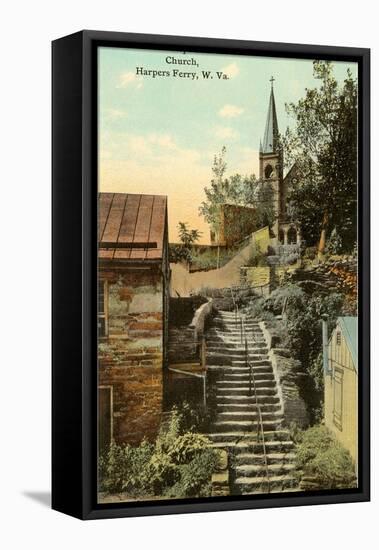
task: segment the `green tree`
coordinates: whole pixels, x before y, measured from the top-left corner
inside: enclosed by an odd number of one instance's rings
[[[188,223],[180,222],[178,224],[178,231],[180,240],[185,247],[189,248],[200,239],[201,235],[200,231],[196,229],[190,229],[187,224]]]
[[[170,246],[170,262],[185,262],[189,265],[192,261],[192,249],[193,245],[199,240],[202,234],[199,230],[195,229],[190,229],[187,223],[183,222],[179,222],[177,227],[178,227],[179,238],[182,244],[180,245]]]
[[[300,183],[291,191],[290,200],[302,229],[303,236],[309,245],[317,243],[320,255],[324,253],[326,240],[331,231],[335,228],[342,240],[343,250],[351,250],[356,239],[357,151],[357,83],[348,69],[343,85],[339,85],[334,77],[332,63],[323,61],[314,61],[314,78],[319,82],[319,86],[312,89],[306,89],[305,97],[299,100],[297,104],[292,103],[286,106],[288,113],[294,117],[297,126],[292,130],[288,129],[283,140],[286,164],[291,165],[296,162]]]
[[[199,212],[210,226],[215,235],[217,243],[220,244],[220,232],[222,228],[222,207],[226,204],[236,204],[256,209],[256,226],[257,228],[272,224],[274,220],[273,193],[272,187],[266,181],[264,185],[253,175],[249,175],[243,176],[239,174],[235,174],[229,177],[226,177],[227,164],[225,159],[226,153],[226,147],[224,146],[219,155],[215,155],[212,168],[212,172],[213,176],[209,187],[204,188],[206,199],[199,207]],[[239,219],[239,224],[243,223],[243,219]],[[233,228],[229,228],[228,231],[233,231]],[[246,213],[246,216],[252,216]]]

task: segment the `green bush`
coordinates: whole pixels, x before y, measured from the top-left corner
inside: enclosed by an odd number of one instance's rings
[[[331,431],[324,426],[319,425],[311,428],[303,432],[300,442],[298,446],[296,459],[298,468],[302,471],[303,477],[309,477],[314,479],[320,489],[324,489],[347,488],[355,486],[355,477],[354,466],[350,455],[347,450],[343,448]]]
[[[317,254],[317,247],[315,246],[311,246],[313,247],[309,247],[305,248],[304,253],[303,255],[304,259],[314,260],[316,258]]]
[[[219,461],[218,454],[214,449],[206,448],[200,453],[196,454],[190,462],[183,464],[178,467],[180,475],[179,479],[173,486],[166,490],[165,495],[174,498],[182,498],[195,496],[202,497],[211,496],[211,473],[216,470]]]
[[[99,472],[100,490],[109,493],[116,493],[123,492],[133,497],[160,495],[172,496],[179,498],[186,496],[204,496],[210,493],[211,476],[218,462],[218,453],[211,446],[210,440],[200,433],[188,432],[182,432],[183,416],[174,408],[169,426],[159,434],[154,444],[150,443],[145,440],[138,446],[112,444],[108,452],[99,459]]]
[[[143,495],[151,491],[151,487],[148,469],[150,461],[153,455],[154,446],[145,440],[137,447],[129,445],[122,445],[112,444],[108,452],[99,458],[99,472],[100,490],[113,493],[125,491],[132,495],[136,494]]]
[[[173,442],[168,452],[172,461],[177,464],[184,464],[192,460],[200,453],[209,446],[210,442],[208,438],[201,434],[188,432],[177,437]]]
[[[212,411],[210,407],[205,410],[203,405],[196,402],[190,402],[184,401],[180,407],[180,430],[182,433],[189,432],[201,432],[201,433],[209,431],[210,424],[214,415],[214,411]],[[211,391],[209,391],[209,397],[211,397]]]

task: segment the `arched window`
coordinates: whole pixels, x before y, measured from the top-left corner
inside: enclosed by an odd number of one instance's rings
[[[279,240],[280,244],[284,244],[284,232],[281,228],[279,231]]]
[[[290,227],[287,234],[287,238],[288,244],[296,244],[297,242],[297,232],[295,228],[294,227]]]
[[[269,163],[265,168],[264,174],[265,172],[265,178],[268,179],[273,175],[273,168]]]

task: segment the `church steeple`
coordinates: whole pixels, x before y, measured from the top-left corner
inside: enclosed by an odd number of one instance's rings
[[[262,150],[263,153],[277,153],[279,144],[278,143],[278,135],[279,135],[275,101],[273,85],[274,79],[272,76],[270,80],[271,84],[271,90],[268,110],[265,129]]]

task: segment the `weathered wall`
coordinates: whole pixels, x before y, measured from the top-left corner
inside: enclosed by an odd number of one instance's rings
[[[253,234],[248,244],[241,250],[226,264],[222,268],[201,272],[189,273],[187,269],[181,264],[171,264],[171,295],[175,296],[177,292],[181,296],[189,296],[206,288],[219,289],[223,289],[227,287],[240,285],[240,267],[248,264],[251,254],[256,248],[256,244],[259,244],[261,252],[266,252],[265,243],[269,243],[269,233],[268,228],[263,228]]]
[[[266,227],[260,229],[256,231],[252,234],[252,243],[254,243],[256,247],[260,248],[259,249],[262,253],[266,253],[269,246],[271,242],[269,229],[266,225]]]
[[[163,377],[162,367],[163,359],[163,295],[162,278],[157,267],[145,271],[121,270],[100,270],[100,278],[108,281],[108,336],[100,339],[98,352],[99,362],[99,385],[113,386],[113,437],[116,442],[138,443],[145,436],[151,439],[155,437],[159,428],[162,409]]]
[[[270,291],[269,285],[270,283],[270,267],[266,266],[260,266],[256,267],[241,267],[241,284],[247,284],[253,288],[257,289],[262,292],[262,295],[268,295]]]
[[[356,464],[357,458],[358,436],[358,413],[357,400],[358,378],[351,355],[343,335],[341,333],[341,344],[336,346],[336,330],[335,330],[330,341],[328,353],[330,374],[326,375],[324,381],[325,425],[334,433],[340,442],[350,453]],[[335,409],[339,409],[335,415]]]

